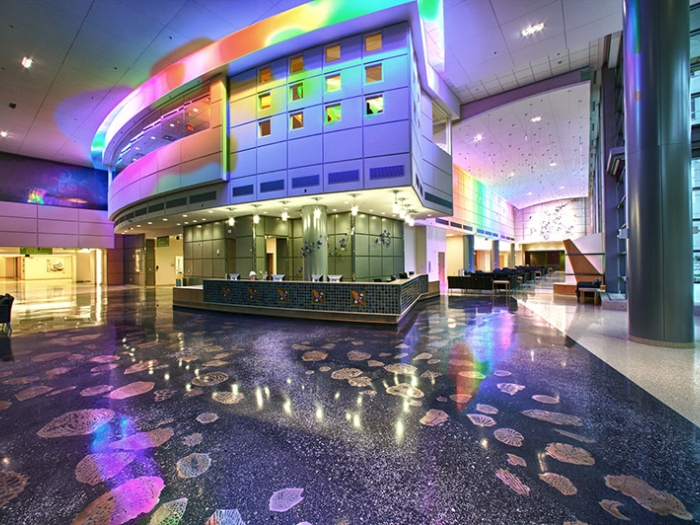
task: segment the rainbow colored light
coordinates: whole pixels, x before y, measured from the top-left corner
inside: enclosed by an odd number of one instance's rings
[[[174,63],[142,84],[127,96],[107,117],[100,126],[90,147],[95,166],[103,166],[103,153],[116,134],[142,111],[173,91],[237,60],[273,45],[288,41],[311,32],[399,6],[417,4],[421,23],[425,22],[432,27],[436,24],[441,25],[442,0],[315,0],[259,22],[229,35]],[[439,56],[434,62],[440,63]]]

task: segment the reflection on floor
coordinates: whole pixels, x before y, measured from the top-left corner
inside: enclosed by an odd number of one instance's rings
[[[170,289],[121,288],[96,294],[73,288],[55,308],[44,298],[28,293],[13,320],[14,333],[0,347],[0,524],[258,524],[512,524],[617,523],[626,516],[635,524],[673,523],[700,517],[700,434],[699,429],[512,298],[446,297],[424,303],[399,327],[366,327],[171,310]]]

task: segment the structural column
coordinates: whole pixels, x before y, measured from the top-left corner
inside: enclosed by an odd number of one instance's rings
[[[304,280],[311,281],[313,275],[321,275],[326,276],[328,273],[328,241],[326,223],[327,225],[327,207],[323,205],[306,205],[302,207],[302,231],[304,260],[303,264],[304,272]]]
[[[492,240],[492,248],[491,252],[492,260],[492,265],[491,269],[492,271],[499,267],[499,259],[500,253],[499,248],[499,240]]]
[[[475,270],[475,235],[465,235],[463,238],[463,263],[464,267],[469,273],[473,273]]]
[[[687,2],[660,2],[656,0],[624,0],[624,73],[626,152],[628,183],[629,228],[627,285],[629,338],[640,342],[673,347],[694,346],[690,161],[689,86],[689,7]]]
[[[515,244],[513,241],[510,245],[509,257],[508,266],[511,270],[512,269],[516,266],[515,261]]]

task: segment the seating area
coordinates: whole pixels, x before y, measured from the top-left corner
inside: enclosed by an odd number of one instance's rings
[[[494,294],[503,291],[509,292],[514,291],[521,287],[522,285],[535,282],[536,275],[547,275],[547,269],[543,267],[531,267],[522,267],[497,269],[493,272],[483,272],[479,271],[459,276],[448,276],[448,294],[453,290],[459,290],[463,292],[489,292]]]

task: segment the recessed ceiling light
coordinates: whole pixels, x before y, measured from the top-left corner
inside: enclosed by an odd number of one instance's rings
[[[196,223],[197,221],[195,218],[192,222]]]
[[[154,222],[148,221],[147,224],[152,225],[153,223]]]
[[[544,24],[545,23],[541,22],[535,25],[531,25],[521,31],[521,33],[523,37],[527,37],[535,34],[542,31],[544,28]]]
[[[26,57],[23,57],[21,62],[22,66],[28,69],[33,65],[33,59],[25,56]]]
[[[4,131],[0,131],[0,137],[5,138],[8,136],[8,131],[2,130]]]
[[[549,165],[549,166],[554,167],[558,164],[555,162],[551,162]]]
[[[189,216],[187,214],[183,214],[182,217],[186,217],[185,218]]]
[[[559,189],[564,189],[564,186],[559,186]]]
[[[178,223],[175,225],[180,226],[181,226],[181,223]]]
[[[185,224],[189,224],[189,221],[185,221],[184,225]]]
[[[528,196],[532,195],[532,192],[528,192],[527,194]]]
[[[193,107],[193,111],[196,113],[200,112],[199,111],[199,109],[195,107],[194,109]]]
[[[335,208],[331,210],[334,212],[335,212],[338,210]]]
[[[175,124],[173,123],[168,124],[171,126],[169,127],[175,127]]]
[[[153,140],[154,140],[157,138],[154,136],[149,137]]]
[[[541,116],[537,116],[530,119],[532,123],[540,122],[541,120]]]
[[[483,135],[482,134],[478,134],[474,137],[474,141],[477,142],[482,140],[483,139]]]
[[[137,225],[137,228],[140,228],[141,226],[142,225]]]
[[[215,212],[212,210],[208,210],[208,213],[212,214]]]
[[[369,211],[370,213],[374,211],[375,210],[371,209]]]
[[[166,218],[161,219],[166,222],[169,220]]]

